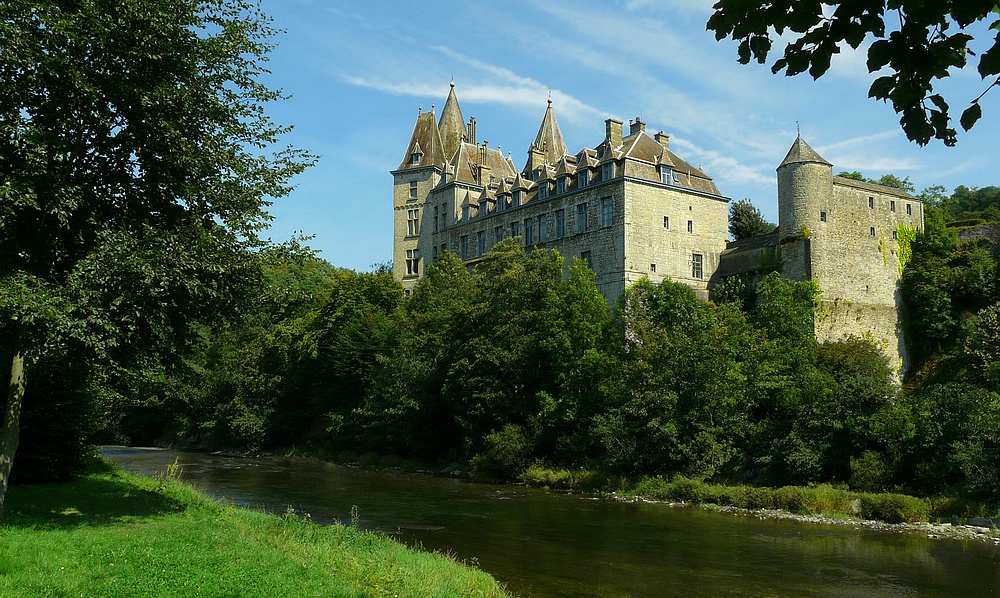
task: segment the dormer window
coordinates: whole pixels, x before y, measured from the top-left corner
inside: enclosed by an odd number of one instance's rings
[[[672,168],[668,166],[661,166],[660,171],[660,182],[663,184],[673,184],[673,179]]]
[[[603,181],[601,182],[610,180],[614,175],[614,166],[613,162],[608,162],[602,165],[601,179]]]
[[[543,181],[538,188],[538,195],[539,199],[544,199],[548,197],[549,193],[549,186],[547,181]]]
[[[512,207],[519,207],[521,204],[521,197],[522,191],[519,189],[513,191],[512,198]]]
[[[463,205],[462,208],[462,219],[465,221],[469,220],[470,216],[470,206],[468,205]]]
[[[566,192],[567,188],[567,183],[568,177],[562,175],[557,181],[556,188],[556,192],[561,194]]]
[[[486,216],[488,212],[488,205],[487,200],[483,200],[478,203],[479,207],[478,216],[482,217]]]
[[[504,196],[500,196],[497,200],[497,211],[502,211],[506,210],[507,206],[507,201]]]
[[[418,152],[413,152],[410,156],[410,163],[411,165],[415,165],[419,164],[422,154]]]
[[[589,185],[590,174],[589,169],[585,168],[578,172],[578,187],[585,187]]]

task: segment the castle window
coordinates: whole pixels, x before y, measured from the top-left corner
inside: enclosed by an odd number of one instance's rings
[[[534,237],[533,220],[529,218],[524,220],[524,239],[525,245],[530,245],[534,244]]]
[[[656,271],[656,265],[655,263],[651,263],[650,266],[650,272],[655,273]]]
[[[908,203],[907,205],[906,203],[906,211],[907,215],[912,215],[912,205]]]
[[[700,254],[692,254],[692,278],[699,279],[703,279],[703,256]]]
[[[602,227],[612,226],[613,222],[614,208],[612,198],[606,197],[601,199],[601,223]]]
[[[693,221],[688,219],[687,224],[687,232],[689,233],[693,233]]]
[[[580,254],[580,258],[587,264],[588,268],[593,269],[592,257],[592,253],[589,251],[585,251]]]
[[[521,193],[522,193],[520,189],[513,191],[512,198],[512,207],[519,207],[521,204]]]
[[[559,193],[565,193],[567,189],[567,177],[562,175],[557,181],[557,185],[556,192]]]
[[[588,168],[584,167],[578,174],[578,187],[586,187],[589,183],[590,173]]]
[[[538,195],[539,199],[544,199],[548,197],[549,193],[549,187],[547,181],[543,181],[543,182],[539,184],[538,191]]]
[[[503,196],[497,197],[496,208],[497,212],[506,210],[507,206],[507,199]]]
[[[409,183],[409,199],[416,199],[418,191],[418,183],[415,181]]]
[[[441,252],[442,254],[449,250],[448,249],[447,244],[442,244],[441,247]]]
[[[494,244],[500,243],[503,239],[503,234],[504,230],[502,226],[496,226],[494,232]]]
[[[893,200],[891,200],[890,203],[890,210],[891,212],[895,212],[896,210],[896,202]]]
[[[583,233],[587,231],[587,203],[583,203],[576,206],[576,233]]]
[[[821,222],[827,222],[827,212],[821,210],[820,217]]]
[[[468,259],[468,235],[462,235],[460,239],[460,257],[463,261]]]
[[[894,240],[898,240],[898,231],[894,231],[896,230],[892,231],[892,239]]]
[[[661,166],[660,171],[660,182],[664,184],[671,184],[673,181],[672,168],[665,166]]]
[[[481,230],[477,232],[477,255],[480,256],[484,255],[486,251],[485,232]]]
[[[488,204],[487,200],[483,200],[478,203],[478,217],[484,217],[488,215]]]
[[[432,259],[436,259],[438,255],[438,248],[435,244],[432,249]]]
[[[447,225],[446,219],[447,211],[447,204],[443,204],[445,205],[442,205],[441,214],[441,221],[440,225],[443,230]]]
[[[510,235],[513,239],[520,236],[520,223],[516,221],[510,224]]]
[[[872,209],[874,208],[874,197],[870,196],[869,197],[868,201],[869,205],[869,208]]]
[[[410,164],[414,165],[419,164],[421,154],[417,152],[412,152],[410,158]]]
[[[435,205],[434,210],[433,223],[433,227],[432,231],[436,233],[439,229],[438,219],[439,217],[439,207]]]
[[[411,209],[407,211],[407,231],[409,236],[419,235],[419,209]]]
[[[419,275],[419,254],[417,249],[413,249],[411,250],[406,250],[406,267],[407,275]]]
[[[556,226],[555,235],[558,240],[565,236],[565,210],[558,210],[556,213],[555,228]]]
[[[875,227],[870,227],[870,236],[874,237],[876,235],[876,231]]]
[[[608,162],[602,165],[602,171],[601,178],[602,182],[610,180],[614,174],[614,166],[613,162]]]
[[[540,214],[542,215],[537,216],[538,230],[538,242],[542,242],[545,241],[545,235],[547,227],[546,216],[545,214]]]
[[[669,231],[670,229],[670,221],[669,216],[663,216],[663,225],[664,229]]]

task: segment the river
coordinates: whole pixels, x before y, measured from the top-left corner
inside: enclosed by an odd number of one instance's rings
[[[185,481],[233,504],[283,513],[290,507],[319,523],[350,522],[354,508],[359,526],[389,534],[410,545],[440,551],[477,564],[518,596],[651,596],[824,596],[885,597],[908,596],[1000,596],[1000,547],[984,542],[928,539],[924,535],[882,532],[837,525],[819,525],[647,503],[625,503],[584,494],[563,494],[516,486],[483,484],[426,475],[356,469],[305,459],[231,457],[157,449],[105,448],[101,454],[127,471],[148,475],[162,474],[177,458]]]

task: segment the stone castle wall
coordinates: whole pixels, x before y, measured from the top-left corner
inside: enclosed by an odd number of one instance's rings
[[[903,192],[834,176],[830,202],[819,207],[823,214],[810,233],[811,275],[821,290],[821,305],[817,314],[816,329],[818,340],[838,340],[852,336],[868,338],[884,350],[894,368],[904,371],[908,361],[898,313],[902,303],[898,285],[901,273],[900,254],[900,224],[915,230],[923,230],[923,204]]]
[[[712,275],[717,271],[728,228],[728,202],[718,197],[694,194],[671,186],[644,181],[628,180],[625,187],[629,201],[625,207],[625,287],[647,276],[655,284],[667,279],[689,285],[704,299],[708,299],[708,288]],[[695,278],[693,258],[696,254],[702,258],[702,275]]]

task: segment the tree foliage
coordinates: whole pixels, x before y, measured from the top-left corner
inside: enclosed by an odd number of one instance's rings
[[[887,74],[876,77],[870,86],[869,97],[889,102],[900,116],[900,125],[909,139],[923,146],[935,137],[950,146],[956,144],[957,136],[949,104],[942,95],[934,91],[934,84],[956,70],[966,68],[974,56],[977,72],[984,82],[983,93],[961,112],[960,123],[963,129],[970,130],[983,114],[979,99],[1000,81],[1000,37],[981,52],[968,27],[985,20],[993,30],[1000,27],[995,0],[966,0],[948,3],[902,0],[894,3],[883,0],[804,2],[796,0],[782,0],[761,5],[739,0],[719,0],[706,26],[719,40],[730,38],[738,42],[738,60],[745,65],[753,59],[762,64],[766,62],[776,39],[787,39],[782,55],[771,64],[772,72],[791,76],[807,72],[815,79],[823,76],[829,69],[833,55],[848,47],[857,50],[868,40],[873,40],[867,50],[867,68],[872,75],[886,69]]]
[[[749,199],[744,198],[730,204],[729,231],[734,240],[737,240],[770,233],[775,230],[776,225],[765,220],[760,210],[751,203]]]
[[[289,179],[312,160],[308,155],[287,148],[267,157],[260,154],[286,130],[265,116],[263,105],[282,96],[259,82],[274,31],[256,5],[240,0],[199,0],[67,3],[54,0],[13,0],[0,6],[0,72],[4,83],[0,98],[0,320],[9,339],[5,356],[17,369],[20,360],[27,370],[71,337],[87,347],[92,361],[127,366],[137,357],[154,354],[169,361],[197,337],[189,323],[234,310],[260,279],[248,251],[257,246],[256,233],[266,224],[268,199],[289,192]],[[23,376],[7,399],[0,485],[4,487],[16,444],[17,404],[28,396]]]

